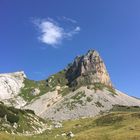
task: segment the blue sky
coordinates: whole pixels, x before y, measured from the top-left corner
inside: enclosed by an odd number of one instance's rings
[[[130,95],[140,97],[139,91],[140,67],[140,0],[69,0],[19,0],[15,0],[11,1],[7,0],[0,0],[0,73],[24,70],[29,78],[37,80],[44,79],[50,75],[64,68],[78,55],[86,53],[90,49],[94,49],[99,52],[104,60],[112,80],[116,88]]]

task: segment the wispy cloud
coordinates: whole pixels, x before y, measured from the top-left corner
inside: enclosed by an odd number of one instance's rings
[[[66,37],[69,36],[67,37],[71,37],[75,34],[76,34],[81,30],[79,26],[76,27],[72,30],[66,33]]]
[[[63,16],[62,19],[65,20],[69,21],[73,23],[77,23],[77,21],[73,19]]]
[[[72,23],[71,27],[66,26],[65,28],[65,25],[61,22],[59,23],[54,20],[49,18],[41,20],[40,19],[34,20],[35,25],[38,27],[40,34],[40,36],[38,38],[41,42],[51,46],[53,47],[57,47],[60,43],[61,44],[64,39],[68,39],[73,37],[73,35],[77,34],[81,30],[79,26],[76,25],[76,21],[69,18],[63,17],[66,20]]]

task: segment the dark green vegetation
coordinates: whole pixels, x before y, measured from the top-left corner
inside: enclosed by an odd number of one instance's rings
[[[63,70],[51,76],[47,79],[47,85],[50,87],[55,89],[56,86],[62,86],[60,87],[65,86],[68,84],[68,79],[67,81],[65,74],[66,76],[66,70]]]
[[[140,112],[125,112],[121,111],[123,112],[114,112],[104,115],[94,118],[87,118],[75,120],[64,121],[63,123],[63,127],[61,128],[53,128],[52,130],[48,130],[43,133],[44,134],[33,136],[23,136],[11,135],[4,133],[0,133],[0,140],[47,140],[68,140],[69,138],[66,136],[62,136],[62,134],[66,134],[71,131],[74,135],[74,137],[70,139],[74,140],[140,140],[140,132],[139,134],[140,128]]]
[[[22,96],[26,101],[30,101],[34,98],[39,96],[42,95],[50,90],[51,89],[47,86],[46,85],[46,81],[44,80],[40,81],[36,81],[27,79],[24,80],[24,85],[25,85],[21,90],[20,96]],[[33,95],[33,93],[35,89],[37,89],[41,92],[37,95]]]
[[[86,96],[84,91],[80,91],[82,92],[77,92],[74,96],[70,97],[75,100],[80,100],[81,98]]]
[[[14,122],[18,123],[20,116],[19,115],[21,111],[22,110],[18,110],[12,107],[7,107],[2,104],[0,104],[0,118],[2,118],[7,117],[5,119],[10,123],[14,123]],[[23,112],[25,113],[24,110]]]
[[[37,124],[36,123],[44,122],[45,121],[36,116],[32,110],[25,110],[17,109],[13,107],[11,107],[5,106],[2,102],[0,105],[0,131],[6,131],[10,133],[13,132],[18,133],[16,132],[23,133],[23,131],[28,131],[30,132],[34,130],[33,127],[38,129],[41,126]],[[35,123],[33,123],[34,121]],[[37,121],[38,119],[38,122]]]
[[[73,110],[76,106],[76,104],[84,105],[84,103],[82,99],[84,97],[86,97],[86,95],[84,91],[80,91],[82,92],[77,92],[73,97],[72,95],[71,100],[72,101],[68,102],[65,103],[70,110]]]
[[[68,86],[68,81],[66,77],[66,70],[63,70],[51,76],[46,80],[47,84],[47,85],[50,89],[51,91],[55,90],[57,86],[60,86],[60,89],[58,91],[59,94],[62,94],[62,96],[68,95],[67,94],[71,91],[73,90]]]
[[[97,105],[95,106],[100,107],[104,107],[99,101],[94,103]]]
[[[93,99],[94,98],[88,97],[86,98],[87,102],[91,102]]]
[[[93,88],[96,92],[96,90],[100,90],[107,89],[108,91],[114,95],[116,95],[115,89],[113,87],[107,86],[101,83],[95,83]]]
[[[67,85],[67,79],[65,77],[65,70],[61,71],[49,77],[47,80],[37,81],[26,79],[24,81],[24,85],[25,85],[21,90],[20,96],[22,96],[26,101],[30,101],[35,98],[46,93],[50,91],[52,91],[56,90],[57,85],[58,86],[62,87],[60,91],[59,89],[58,92],[64,96],[65,95],[70,92],[70,90],[68,86]],[[36,89],[40,91],[39,92],[38,94],[34,94],[34,90]],[[65,87],[63,89],[63,86],[67,86]]]
[[[111,111],[116,112],[120,111],[121,112],[138,112],[139,111],[140,113],[140,107],[138,106],[128,106],[118,105],[114,105],[114,106],[111,110]]]

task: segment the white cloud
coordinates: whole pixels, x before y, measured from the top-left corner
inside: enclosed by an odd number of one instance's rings
[[[80,27],[79,26],[66,28],[61,26],[55,21],[52,19],[49,18],[45,20],[36,20],[34,21],[35,25],[37,25],[38,28],[41,34],[40,35],[38,38],[41,42],[54,47],[57,47],[57,45],[61,44],[62,40],[71,38],[74,35],[78,33],[79,33],[80,29]],[[75,26],[74,24],[73,26]]]
[[[79,26],[78,25],[75,29],[76,33],[77,32],[81,30]]]
[[[52,22],[48,21],[44,21],[40,23],[39,27],[42,33],[43,34],[39,37],[40,41],[42,41],[44,43],[51,45],[56,45],[60,43],[63,37],[63,28],[62,28],[58,26]]]
[[[66,33],[66,37],[71,37],[75,34],[79,33],[80,29],[81,30],[79,26],[76,27],[72,30]]]

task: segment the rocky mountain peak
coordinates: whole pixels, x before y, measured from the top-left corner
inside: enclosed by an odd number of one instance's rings
[[[85,55],[85,56],[89,56],[90,57],[92,55],[99,56],[99,53],[95,50],[88,50],[88,51]]]
[[[73,63],[70,65],[67,71],[66,76],[68,80],[70,85],[84,85],[97,83],[101,83],[107,86],[111,86],[112,88],[112,84],[108,73],[106,69],[106,67],[98,52],[94,50],[89,50],[85,55],[79,56],[75,58]]]

